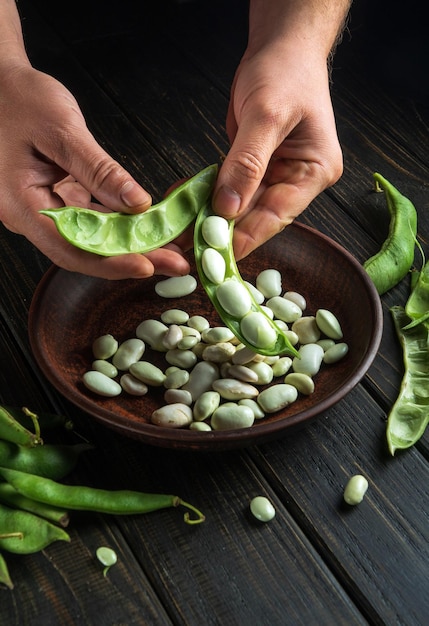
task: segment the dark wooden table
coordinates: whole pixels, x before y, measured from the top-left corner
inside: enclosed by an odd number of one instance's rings
[[[0,402],[63,413],[74,418],[77,432],[95,444],[95,450],[82,457],[72,480],[108,488],[130,487],[148,491],[175,492],[203,508],[208,520],[198,528],[186,527],[176,513],[165,511],[144,516],[75,515],[70,526],[71,544],[57,543],[31,556],[6,555],[15,590],[0,589],[0,623],[5,626],[51,624],[121,626],[133,624],[330,625],[346,624],[427,625],[429,612],[429,432],[414,448],[391,459],[385,445],[385,417],[396,396],[402,375],[401,357],[388,307],[406,302],[407,280],[383,297],[384,329],[379,353],[364,379],[346,398],[302,430],[266,444],[231,452],[197,453],[156,448],[122,437],[98,424],[59,395],[39,371],[29,347],[27,319],[31,296],[50,263],[24,239],[0,227]],[[76,1],[67,5],[49,0],[19,1],[29,53],[34,64],[61,79],[74,92],[97,139],[159,199],[170,183],[217,160],[228,148],[224,125],[230,82],[246,41],[246,2],[136,2],[124,0],[114,9],[105,3]],[[383,64],[360,52],[365,36],[357,16],[351,23],[352,40],[346,35],[334,65],[332,90],[345,163],[343,179],[313,202],[300,219],[332,237],[362,261],[376,251],[388,233],[384,199],[372,193],[372,172],[379,171],[414,201],[419,213],[419,237],[427,252],[429,193],[428,127],[429,109],[415,85],[389,83]],[[348,476],[360,472],[367,476],[371,485],[362,505],[349,511],[340,503]],[[276,505],[276,519],[265,525],[253,522],[247,510],[250,496],[265,493]],[[104,579],[93,552],[102,544],[115,548],[119,561]]]

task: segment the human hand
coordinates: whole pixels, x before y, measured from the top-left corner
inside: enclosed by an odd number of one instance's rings
[[[71,205],[94,208],[104,211],[115,210],[132,213],[143,211],[151,205],[150,195],[115,161],[99,145],[89,131],[75,98],[60,82],[24,63],[0,73],[0,180],[0,219],[9,230],[23,235],[60,267],[94,276],[113,279],[147,277],[155,273],[170,275],[186,274],[190,267],[178,247],[174,245],[144,255],[132,254],[112,258],[102,257],[79,250],[68,243],[59,235],[52,220],[38,213],[40,209]],[[91,196],[102,204],[91,203]]]
[[[217,213],[227,218],[237,218],[234,233],[234,247],[236,258],[241,259],[292,222],[319,193],[336,182],[342,173],[342,154],[337,135],[329,88],[329,79],[326,58],[316,50],[297,46],[292,42],[291,47],[275,44],[263,47],[254,54],[246,54],[237,70],[231,92],[231,98],[227,118],[227,130],[232,146],[220,170],[214,195],[213,206]]]

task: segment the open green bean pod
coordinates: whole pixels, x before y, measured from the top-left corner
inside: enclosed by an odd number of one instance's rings
[[[411,268],[414,258],[417,228],[417,212],[411,201],[403,195],[388,181],[378,173],[373,173],[374,180],[384,191],[390,215],[389,233],[378,253],[371,257],[362,265],[372,280],[379,294],[383,294],[392,288],[402,280]]]
[[[228,221],[229,236],[228,241],[223,247],[212,248],[204,236],[204,221],[215,214],[211,210],[210,199],[201,208],[195,223],[194,238],[194,251],[196,264],[200,280],[208,296],[224,323],[242,343],[258,353],[269,356],[278,355],[285,355],[298,356],[298,353],[284,333],[255,300],[253,295],[245,285],[238,269],[234,255],[232,241],[234,224],[232,220]],[[204,264],[204,256],[208,251],[213,251],[215,258],[221,257],[222,274],[219,279],[213,278],[209,274]],[[221,291],[227,294],[231,306],[227,306],[220,296]]]
[[[429,408],[428,404],[429,394],[428,382],[429,370],[429,354],[428,331],[424,323],[406,330],[409,319],[403,307],[396,306],[391,308],[391,312],[400,343],[402,347],[405,370],[399,394],[388,416],[386,435],[390,453],[394,455],[396,450],[409,448],[415,444],[423,434],[429,422]]]
[[[129,214],[114,212],[107,213],[90,209],[69,206],[56,209],[46,209],[39,212],[53,219],[60,234],[70,243],[76,247],[103,256],[115,256],[130,253],[146,253],[163,246],[177,238],[194,220],[200,208],[211,194],[217,175],[217,165],[215,164],[206,168],[173,190],[166,198],[143,213]]]

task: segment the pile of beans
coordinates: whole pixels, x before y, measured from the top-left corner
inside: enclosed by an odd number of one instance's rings
[[[148,319],[141,322],[135,330],[135,336],[119,343],[112,334],[106,334],[95,339],[92,347],[94,358],[92,369],[83,375],[83,382],[90,391],[105,397],[113,397],[123,393],[135,396],[144,396],[152,388],[164,389],[164,403],[151,414],[151,423],[168,428],[187,428],[203,431],[236,429],[249,427],[266,415],[279,411],[296,401],[300,394],[309,396],[314,390],[314,378],[323,364],[334,364],[348,353],[339,321],[332,312],[321,308],[313,315],[305,315],[306,301],[301,294],[289,291],[282,294],[281,277],[276,269],[268,269],[260,273],[256,280],[256,286],[249,285],[254,297],[258,298],[265,311],[287,334],[292,345],[298,350],[299,356],[264,356],[241,344],[230,329],[225,326],[211,326],[205,317],[175,308],[169,308],[162,313],[160,319]],[[165,367],[159,367],[147,359],[150,349],[164,355]]]

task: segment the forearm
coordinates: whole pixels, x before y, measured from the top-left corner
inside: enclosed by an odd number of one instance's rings
[[[15,0],[0,0],[0,69],[5,67],[11,67],[16,64],[28,63],[28,58],[26,54],[22,33],[21,23]]]
[[[307,47],[309,52],[314,51],[328,59],[343,30],[344,26],[351,4],[351,0],[250,0],[249,23],[249,44],[248,48],[251,52],[256,52],[268,44],[281,46],[293,44],[292,45]]]

